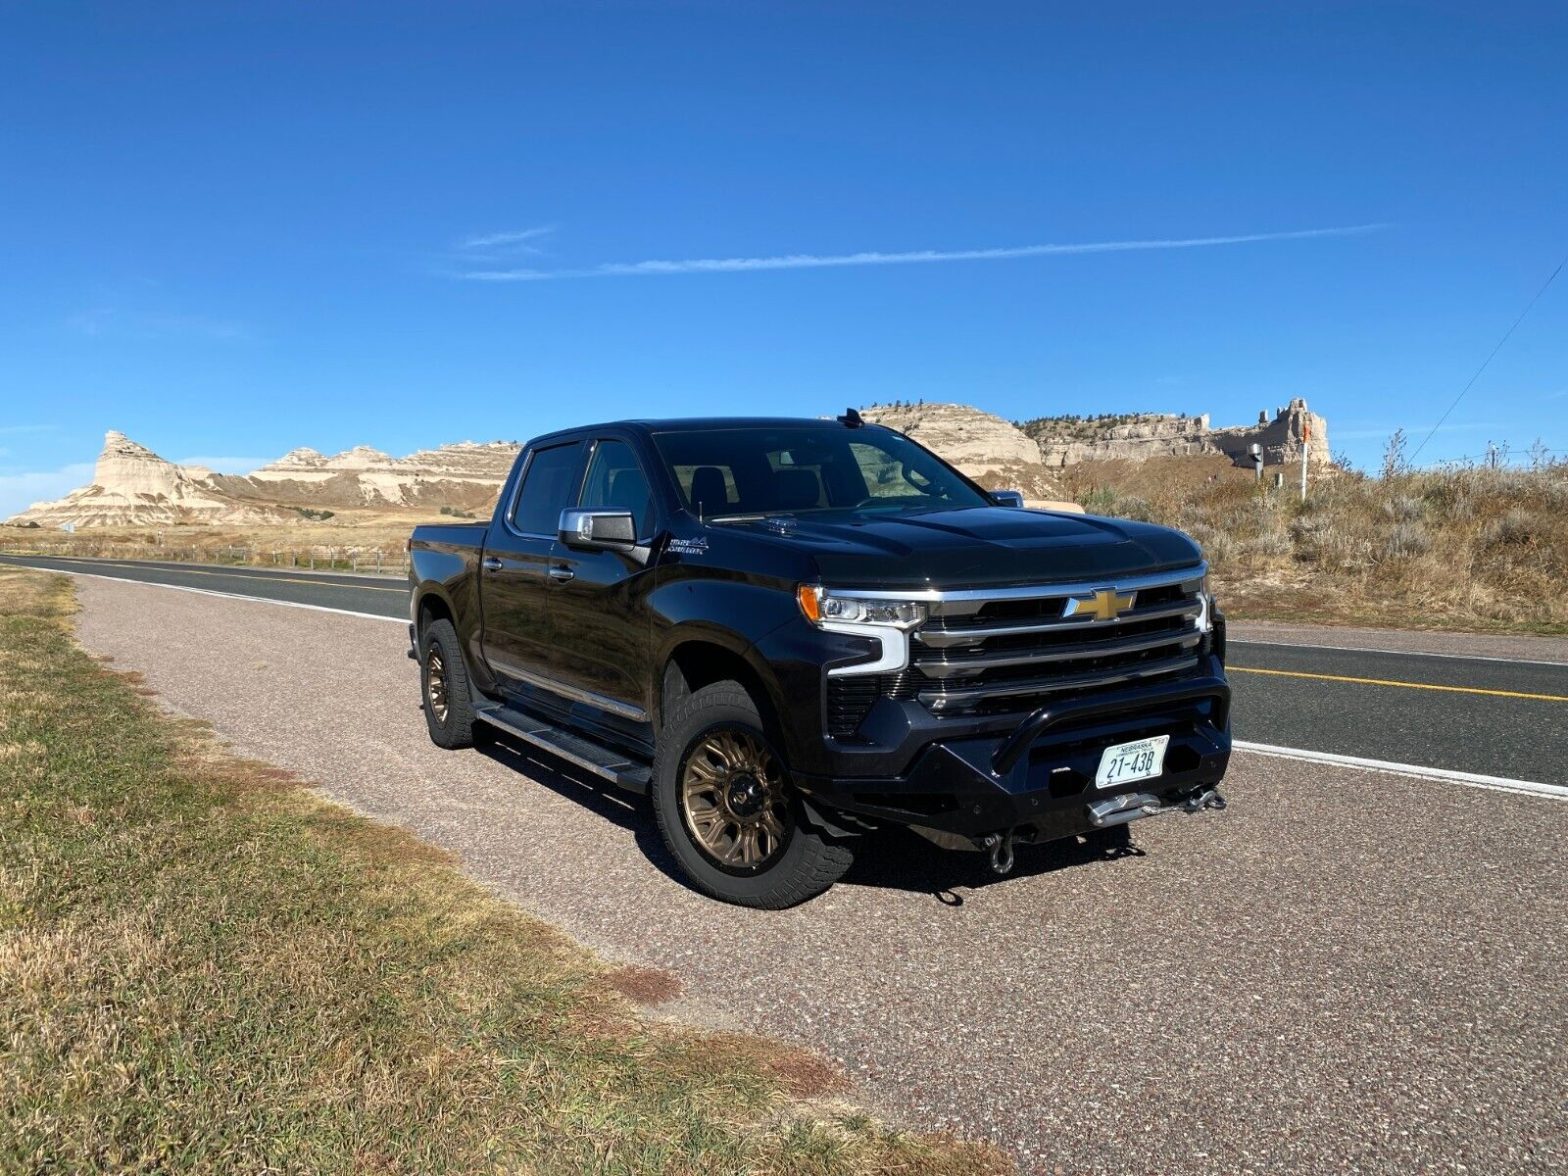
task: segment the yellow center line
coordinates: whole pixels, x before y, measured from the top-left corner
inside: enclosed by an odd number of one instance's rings
[[[1554,702],[1568,702],[1568,696],[1500,690],[1474,687],[1442,685],[1272,669],[1231,666],[1226,666],[1227,673],[1249,673],[1317,680],[1481,695]]]
[[[136,565],[119,565],[109,561],[85,559],[75,559],[68,557],[51,557],[63,562],[102,566],[118,567],[122,570],[198,575],[223,576],[230,578],[254,580],[265,582],[291,582],[345,590],[393,592],[407,594],[408,587],[395,588],[364,585],[345,585],[316,578],[267,574],[259,576],[248,576],[241,573],[190,568],[162,568],[154,569],[140,568]]]

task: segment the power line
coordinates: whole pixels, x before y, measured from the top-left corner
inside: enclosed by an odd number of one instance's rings
[[[1413,463],[1420,453],[1486,369],[1524,319],[1568,263],[1567,254],[1554,270],[1456,397],[1411,456],[1409,460]]]

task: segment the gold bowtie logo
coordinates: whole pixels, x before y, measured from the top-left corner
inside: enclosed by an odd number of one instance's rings
[[[1103,621],[1113,620],[1133,607],[1137,594],[1133,592],[1121,594],[1112,589],[1101,589],[1088,597],[1071,597],[1067,600],[1063,616],[1067,618],[1084,618]]]

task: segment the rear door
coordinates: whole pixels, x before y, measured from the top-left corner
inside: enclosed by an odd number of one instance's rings
[[[549,674],[558,638],[550,612],[551,594],[548,589],[553,558],[557,552],[559,514],[574,502],[581,479],[584,444],[576,440],[531,449],[510,503],[500,512],[487,537],[481,572],[484,624],[484,654],[487,664],[508,685],[540,684]]]
[[[593,442],[577,506],[586,509],[628,510],[634,517],[639,550],[630,553],[576,549],[566,545],[557,546],[551,563],[560,570],[550,584],[552,625],[565,639],[555,648],[553,672],[561,687],[580,707],[578,719],[626,734],[646,734],[636,728],[647,721],[648,692],[653,675],[649,664],[651,629],[645,598],[653,587],[654,571],[649,552],[661,526],[648,476],[631,445],[619,438],[601,437]]]

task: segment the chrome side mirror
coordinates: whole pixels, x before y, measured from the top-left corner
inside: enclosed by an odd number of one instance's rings
[[[573,548],[624,551],[630,551],[636,546],[636,529],[634,517],[629,511],[570,509],[561,512],[558,537],[563,544]]]
[[[1018,490],[1008,489],[992,490],[989,496],[994,505],[1006,507],[1021,508],[1025,505],[1023,493]]]

